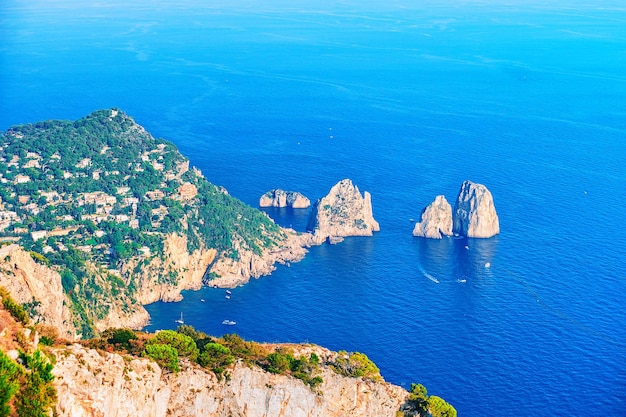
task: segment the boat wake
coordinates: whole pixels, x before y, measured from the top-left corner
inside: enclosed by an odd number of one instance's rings
[[[419,269],[422,274],[431,281],[439,285],[440,281],[432,275],[428,273],[420,266],[419,265]]]

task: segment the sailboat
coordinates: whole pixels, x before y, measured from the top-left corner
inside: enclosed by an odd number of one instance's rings
[[[182,311],[181,314],[180,319],[175,320],[176,323],[184,324],[183,315]]]

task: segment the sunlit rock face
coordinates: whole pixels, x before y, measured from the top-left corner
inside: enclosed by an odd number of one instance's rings
[[[491,192],[483,185],[468,181],[464,181],[459,192],[455,205],[453,213],[453,232],[460,235],[473,238],[488,238],[500,233],[499,222]]]
[[[452,235],[453,220],[452,217],[452,208],[443,195],[438,195],[432,203],[425,208],[422,212],[420,222],[416,224],[413,231],[413,235],[417,237],[440,239],[444,236],[448,236]]]
[[[313,207],[309,218],[307,228],[314,233],[316,242],[320,243],[331,237],[364,236],[371,236],[373,232],[381,230],[378,223],[374,218],[372,209],[371,196],[367,191],[362,196],[356,184],[355,186],[350,179],[344,179],[332,187],[328,194],[316,202]]]

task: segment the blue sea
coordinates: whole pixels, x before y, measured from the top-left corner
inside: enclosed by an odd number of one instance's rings
[[[225,186],[232,195],[255,207],[264,191],[275,188],[300,191],[313,200],[325,195],[333,184],[346,177],[372,196],[374,214],[382,229],[371,238],[348,238],[341,244],[312,247],[305,259],[234,290],[230,299],[218,288],[185,293],[183,302],[150,304],[151,330],[175,327],[181,311],[187,323],[216,336],[233,331],[250,340],[274,342],[312,342],[332,349],[364,352],[378,364],[385,379],[408,388],[417,381],[455,406],[461,416],[626,416],[626,8],[618,1],[443,0],[439,1],[256,1],[38,1],[4,0],[0,6],[0,128],[47,119],[77,119],[99,108],[120,107],[156,136],[171,140],[211,182]],[[422,209],[441,193],[453,202],[464,179],[485,184],[493,193],[502,233],[489,240],[459,239],[427,240],[411,236]],[[304,231],[308,210],[268,209],[267,213],[279,224]],[[221,325],[224,319],[237,321],[235,326]]]

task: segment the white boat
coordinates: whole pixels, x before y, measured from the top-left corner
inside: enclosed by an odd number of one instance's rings
[[[175,320],[176,323],[184,324],[183,314],[181,311],[181,314],[180,319]]]
[[[230,290],[226,290],[226,294],[230,295],[231,293],[231,291]]]
[[[225,297],[226,299],[230,299],[230,295],[226,295]]]
[[[224,325],[236,325],[236,322],[234,321],[229,320],[225,320],[221,323]]]

